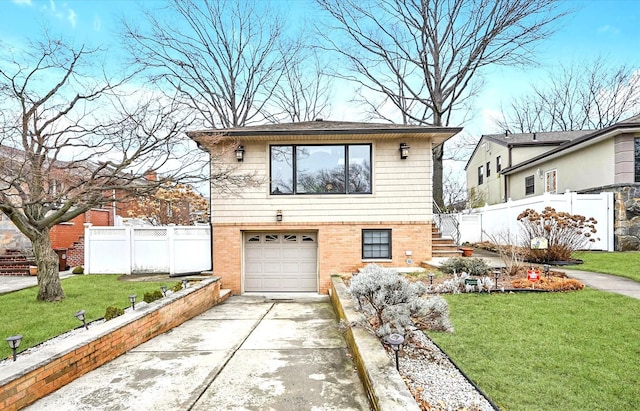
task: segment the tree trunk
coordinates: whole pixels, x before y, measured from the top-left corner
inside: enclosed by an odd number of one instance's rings
[[[36,300],[43,301],[57,301],[61,300],[65,297],[59,277],[59,263],[57,254],[53,251],[49,235],[49,228],[38,232],[37,236],[32,239],[32,243],[36,264],[38,268],[38,275],[37,275],[39,290]]]
[[[432,149],[433,154],[432,158],[433,170],[433,180],[432,184],[433,200],[436,203],[442,208],[444,208],[443,197],[443,149],[444,143],[436,146]]]

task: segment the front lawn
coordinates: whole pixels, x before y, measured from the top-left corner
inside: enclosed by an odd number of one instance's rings
[[[471,294],[446,295],[455,332],[451,334],[430,332],[429,335],[502,410],[640,410],[640,300],[618,295],[588,289],[579,292],[561,293]]]
[[[144,293],[158,290],[161,285],[173,286],[176,282],[146,282],[118,281],[119,275],[83,275],[71,277],[61,281],[66,297],[63,301],[54,303],[40,302],[36,301],[37,287],[6,294],[0,296],[0,335],[2,339],[15,334],[23,334],[23,339],[18,351],[26,349],[77,327],[82,324],[73,314],[82,309],[86,311],[87,322],[104,317],[105,311],[108,306],[123,308],[129,307],[128,295],[137,294],[137,302],[143,301]],[[11,350],[3,340],[0,346],[0,358],[5,358],[11,355]]]
[[[577,252],[573,254],[573,257],[584,261],[584,263],[576,266],[568,266],[565,268],[594,272],[607,273],[632,279],[636,281],[640,282],[640,272],[637,267],[640,267],[640,252],[597,252]]]

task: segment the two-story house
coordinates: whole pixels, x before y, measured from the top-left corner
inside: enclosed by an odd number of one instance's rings
[[[567,191],[581,193],[614,192],[614,212],[615,241],[617,250],[640,250],[640,114],[619,123],[597,130],[526,134],[502,136],[482,136],[467,164],[467,186],[469,193],[486,193],[486,203],[492,204],[550,193],[562,193]],[[496,169],[486,171],[496,163]],[[507,156],[508,162],[504,162],[503,156]]]
[[[236,165],[234,173],[252,175],[259,184],[249,184],[239,192],[225,195],[212,188],[211,205],[213,270],[235,294],[256,291],[307,291],[327,293],[332,274],[350,273],[369,263],[398,267],[419,267],[422,262],[431,258],[432,206],[432,146],[443,142],[459,132],[461,128],[323,121],[318,121],[189,132],[189,136],[214,157],[212,168],[219,167],[218,161]],[[223,147],[231,142],[237,148],[225,154]]]

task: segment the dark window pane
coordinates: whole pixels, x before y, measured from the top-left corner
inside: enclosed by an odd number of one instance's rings
[[[348,145],[349,161],[349,178],[348,193],[371,193],[371,145]]]
[[[325,145],[321,146],[296,146],[296,193],[345,193],[345,145],[336,145],[334,146]]]
[[[271,146],[271,194],[293,194],[293,146]]]
[[[525,178],[525,195],[534,194],[535,190],[534,180],[534,176],[530,176]]]
[[[363,236],[363,245],[362,254],[364,259],[377,258],[384,258],[386,259],[391,258],[391,230],[385,230],[363,230],[362,234]]]

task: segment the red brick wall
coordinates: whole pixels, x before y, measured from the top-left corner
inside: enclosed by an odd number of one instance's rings
[[[319,293],[326,294],[331,285],[330,275],[355,272],[359,268],[363,267],[368,263],[362,261],[361,238],[362,229],[392,229],[392,262],[375,262],[384,266],[407,267],[405,251],[412,251],[412,266],[420,267],[421,262],[431,259],[431,224],[418,222],[382,222],[378,223],[366,223],[272,224],[268,223],[251,225],[233,224],[213,224],[213,273],[222,278],[222,288],[231,289],[234,294],[240,294],[242,290],[242,231],[313,231],[318,233],[318,253]]]
[[[111,209],[92,209],[66,223],[59,224],[53,227],[50,232],[50,237],[53,249],[60,248],[70,248],[74,242],[78,241],[80,237],[84,235],[84,223],[90,223],[96,226],[109,226],[113,225],[113,213]]]
[[[29,371],[8,382],[3,381],[0,390],[0,409],[7,411],[19,410],[65,385],[79,377],[158,335],[167,331],[198,315],[222,301],[220,294],[220,282],[216,281],[188,293],[180,298],[176,298],[169,303],[159,300],[154,310],[123,324],[112,332],[108,333],[57,358],[53,358],[51,362]]]

